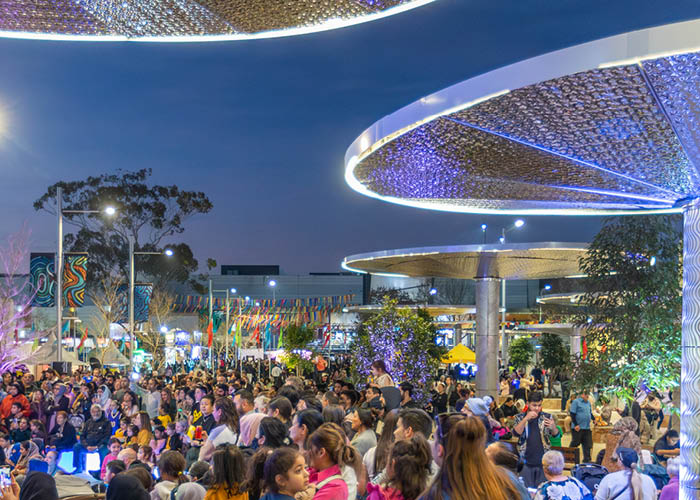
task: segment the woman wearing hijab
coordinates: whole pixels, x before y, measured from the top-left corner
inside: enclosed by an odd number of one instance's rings
[[[97,401],[95,401],[95,404],[99,404],[103,411],[107,411],[109,408],[111,396],[111,392],[109,388],[105,385],[101,385],[98,389],[96,395]]]
[[[23,474],[27,474],[29,466],[29,461],[33,459],[43,460],[37,444],[32,441],[23,441],[20,445],[20,457],[12,473],[16,476]]]
[[[106,494],[106,500],[150,500],[150,496],[139,479],[132,475],[122,473],[116,475],[110,482]]]
[[[206,494],[206,489],[198,483],[190,482],[189,483],[185,483],[179,486],[173,491],[174,495],[174,500],[203,500]]]
[[[633,417],[624,417],[616,423],[606,437],[606,442],[605,453],[601,464],[611,473],[622,470],[623,468],[618,459],[616,451],[619,448],[630,448],[635,450],[641,456],[641,443],[637,433],[638,424]]]

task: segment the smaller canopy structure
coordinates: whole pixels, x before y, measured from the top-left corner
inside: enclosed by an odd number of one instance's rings
[[[109,366],[125,366],[129,364],[129,359],[124,356],[116,347],[114,343],[110,341],[107,347],[93,350],[89,352],[88,359],[96,358],[102,365]]]
[[[452,363],[476,363],[476,356],[474,352],[470,349],[461,343],[456,345],[453,349],[451,349],[443,359],[443,363],[449,364]]]
[[[54,363],[58,358],[58,351],[57,353],[58,343],[55,334],[51,334],[48,338],[48,341],[32,353],[25,363],[29,365],[44,365]],[[62,361],[71,363],[74,365],[87,365],[87,363],[80,361],[75,354],[64,349],[62,349]]]

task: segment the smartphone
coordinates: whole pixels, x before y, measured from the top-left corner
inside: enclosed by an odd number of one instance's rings
[[[202,432],[203,430],[202,426],[197,426],[195,430],[194,437],[195,440],[201,440],[202,436]]]
[[[152,474],[153,476],[156,480],[160,479],[160,475],[159,468],[156,466],[154,466],[152,470]]]
[[[8,466],[4,466],[0,467],[0,484],[3,488],[8,487],[11,485],[10,467]]]

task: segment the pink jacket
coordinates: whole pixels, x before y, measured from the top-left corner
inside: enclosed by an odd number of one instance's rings
[[[677,475],[671,477],[669,483],[662,488],[659,500],[678,500],[679,496],[679,478]]]
[[[388,487],[382,488],[381,486],[369,483],[367,485],[367,494],[368,492],[367,500],[405,500],[401,492],[393,488]]]
[[[348,492],[347,485],[342,478],[337,478],[327,482],[325,480],[330,477],[335,475],[342,476],[340,468],[337,464],[320,472],[310,468],[309,484],[313,484],[324,483],[322,487],[314,494],[313,500],[348,500]]]

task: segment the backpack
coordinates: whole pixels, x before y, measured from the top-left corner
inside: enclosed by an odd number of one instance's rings
[[[663,466],[656,464],[646,464],[639,469],[640,473],[648,475],[654,482],[658,491],[659,491],[669,482],[670,478]]]
[[[595,495],[597,489],[599,484],[608,473],[608,470],[604,466],[592,463],[576,464],[572,470],[571,475],[580,481]]]

